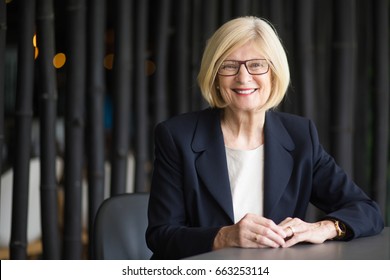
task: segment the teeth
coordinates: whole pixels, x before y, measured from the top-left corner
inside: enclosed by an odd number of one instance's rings
[[[250,94],[254,92],[254,89],[251,89],[247,90],[235,90],[235,92],[237,92],[239,94]]]

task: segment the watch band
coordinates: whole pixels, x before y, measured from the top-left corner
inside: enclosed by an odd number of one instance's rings
[[[334,223],[336,229],[337,235],[334,239],[343,239],[341,238],[345,237],[346,233],[346,229],[345,225],[341,222],[337,220],[332,220]]]

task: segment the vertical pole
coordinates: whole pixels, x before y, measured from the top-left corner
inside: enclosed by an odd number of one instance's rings
[[[5,136],[4,135],[4,87],[5,89],[4,80],[5,56],[6,36],[7,25],[6,14],[6,6],[5,1],[0,1],[0,172],[2,172],[3,164],[3,155],[2,157]],[[1,182],[0,180],[0,194],[1,192]]]
[[[364,189],[368,193],[373,194],[371,178],[373,165],[368,163],[373,159],[371,155],[373,147],[371,146],[372,132],[372,111],[373,107],[371,106],[373,98],[372,82],[373,62],[373,20],[373,1],[360,1],[357,11],[357,18],[366,19],[363,21],[357,20],[356,26],[359,31],[357,35],[358,44],[357,55],[356,68],[359,69],[356,73],[356,96],[355,111],[354,116],[355,120],[354,135],[354,150],[353,154],[354,168],[354,179],[358,185]]]
[[[56,178],[56,150],[55,125],[57,114],[57,91],[56,74],[52,62],[54,55],[55,46],[54,27],[54,17],[53,0],[37,0],[37,45],[39,50],[38,63],[38,82],[40,101],[40,137],[41,165],[40,169],[41,187],[41,212],[42,232],[43,254],[43,259],[60,259],[60,244],[58,214],[58,194]]]
[[[314,49],[313,34],[314,21],[313,14],[313,2],[310,0],[299,0],[297,4],[297,31],[295,35],[297,36],[297,61],[299,61],[298,77],[297,78],[299,87],[299,91],[302,95],[302,104],[303,106],[302,111],[303,115],[314,120],[316,119],[315,112],[315,93],[314,95],[315,81]]]
[[[390,87],[389,83],[390,71],[389,62],[390,64],[389,53],[390,46],[389,31],[389,1],[384,0],[374,1],[374,24],[373,28],[374,38],[374,78],[373,82],[374,88],[374,109],[375,121],[374,130],[373,173],[373,188],[374,198],[379,204],[383,214],[386,216],[387,181],[388,177],[389,153],[389,131],[390,127],[389,123],[390,109]]]
[[[168,55],[169,31],[170,7],[170,0],[160,0],[160,11],[158,15],[158,19],[156,29],[157,38],[156,41],[157,48],[156,51],[156,62],[155,83],[155,107],[156,111],[155,124],[167,118],[168,97],[167,90]]]
[[[148,117],[148,99],[147,92],[146,61],[146,53],[148,29],[147,22],[148,24],[148,0],[136,2],[135,29],[135,50],[135,100],[136,104],[135,111],[136,115],[135,150],[136,170],[135,171],[135,188],[137,192],[147,191],[148,187],[147,177],[148,151],[150,140],[147,136],[149,124]]]
[[[97,210],[104,198],[104,185],[105,171],[104,167],[105,157],[104,134],[104,123],[103,125],[104,113],[105,79],[103,63],[105,47],[104,42],[106,10],[106,0],[89,0],[88,5],[88,23],[87,27],[88,31],[87,42],[88,49],[87,56],[87,128],[88,132],[86,141],[87,145],[88,163],[88,218],[89,240],[92,241],[93,223]],[[92,257],[92,249],[91,242],[89,242],[89,253]]]
[[[111,181],[111,196],[126,192],[127,167],[127,160],[129,149],[129,142],[130,128],[132,124],[130,116],[131,108],[131,71],[132,67],[131,54],[132,50],[131,45],[131,16],[133,1],[123,0],[117,0],[115,3],[116,10],[115,27],[115,52],[113,69],[114,73],[113,104],[114,109],[113,124],[112,162]]]
[[[67,22],[68,28],[67,41],[68,45],[67,50],[67,78],[65,120],[65,177],[64,226],[64,259],[80,259],[82,256],[82,223],[81,218],[83,167],[84,159],[85,99],[85,76],[86,60],[85,56],[86,40],[86,0],[68,0],[66,6]]]
[[[175,49],[173,57],[174,69],[178,69],[174,74],[177,78],[173,91],[175,108],[172,114],[178,114],[186,112],[189,110],[190,91],[189,79],[191,70],[190,55],[190,5],[189,0],[175,0],[178,2],[174,5],[177,9],[178,13],[173,13],[176,18],[175,23],[177,30],[173,46]]]
[[[334,86],[332,102],[334,105],[332,115],[334,117],[333,122],[334,140],[333,153],[337,162],[341,165],[348,174],[353,177],[352,159],[353,145],[353,118],[355,83],[356,39],[355,21],[356,5],[355,0],[348,0],[344,1],[337,1],[334,10],[335,19],[334,26],[334,34],[333,51],[334,57],[332,71],[332,83]]]
[[[17,84],[15,115],[15,134],[16,146],[14,166],[12,217],[10,252],[11,259],[27,259],[27,230],[28,214],[29,180],[30,153],[31,147],[31,128],[33,113],[33,105],[34,51],[32,41],[34,33],[35,11],[35,1],[22,0],[18,2],[19,25],[18,38],[18,51]]]

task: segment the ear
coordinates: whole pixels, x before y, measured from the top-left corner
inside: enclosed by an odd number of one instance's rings
[[[218,79],[215,79],[214,84],[215,87],[218,92],[220,89],[219,83]]]

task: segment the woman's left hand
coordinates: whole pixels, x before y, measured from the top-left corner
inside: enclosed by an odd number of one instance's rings
[[[327,240],[334,238],[337,234],[334,222],[329,220],[325,220],[313,223],[309,223],[305,222],[298,218],[292,218],[288,217],[279,224],[285,231],[287,237],[286,242],[282,247],[290,247],[298,243],[302,242],[306,242],[318,244],[322,243]]]

